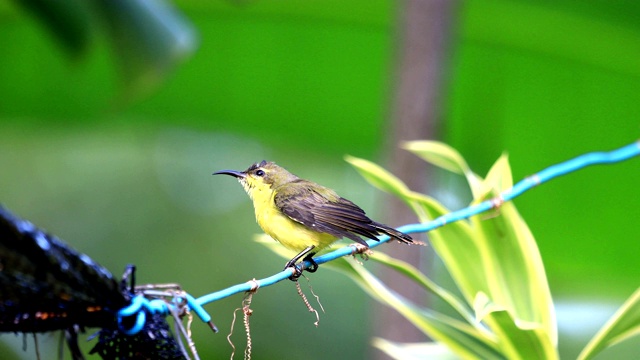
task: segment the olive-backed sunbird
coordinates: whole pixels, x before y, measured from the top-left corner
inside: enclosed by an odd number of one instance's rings
[[[411,237],[388,226],[371,220],[362,209],[352,202],[340,196],[333,190],[310,181],[299,178],[273,162],[264,161],[253,164],[246,171],[224,170],[213,173],[213,175],[224,174],[236,177],[253,202],[257,223],[267,234],[287,248],[300,253],[286,263],[285,270],[301,259],[309,261],[312,265],[307,271],[313,272],[318,268],[312,258],[316,253],[336,241],[345,237],[368,247],[366,242],[360,236],[378,241],[377,235],[385,234],[404,243],[413,243]],[[294,279],[300,276],[299,268],[295,267],[295,274],[291,277]]]

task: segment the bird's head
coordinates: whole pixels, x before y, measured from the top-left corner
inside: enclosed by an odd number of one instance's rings
[[[277,165],[273,162],[264,161],[251,165],[246,171],[224,170],[213,173],[213,175],[223,174],[232,176],[237,178],[242,185],[249,196],[253,198],[254,191],[260,191],[260,192],[272,189],[297,179],[299,178],[292,174],[285,169]]]

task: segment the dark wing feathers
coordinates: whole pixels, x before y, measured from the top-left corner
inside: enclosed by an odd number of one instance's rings
[[[389,227],[383,224],[377,223],[378,222],[373,222],[373,226],[374,226],[381,232],[404,243],[412,243],[413,241],[412,237],[397,230]]]
[[[332,190],[309,182],[305,180],[299,179],[276,190],[275,201],[276,207],[291,219],[313,229],[341,238],[345,237],[362,244],[366,244],[360,236],[378,241],[377,235],[386,234],[403,242],[408,243],[412,242],[411,237],[387,226],[373,221],[367,217],[362,209],[350,201],[340,197]]]

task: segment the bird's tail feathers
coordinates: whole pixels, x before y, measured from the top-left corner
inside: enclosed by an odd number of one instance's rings
[[[386,225],[374,222],[373,225],[381,232],[391,237],[396,239],[401,242],[406,244],[410,244],[414,242],[412,237],[397,230],[387,226]]]

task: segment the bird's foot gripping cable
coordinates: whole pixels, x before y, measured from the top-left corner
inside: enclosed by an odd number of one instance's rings
[[[303,270],[301,269],[299,265],[294,264],[284,269],[293,269],[293,273],[292,274],[289,278],[289,280],[296,282],[302,274]]]
[[[302,274],[304,270],[308,271],[310,273],[316,272],[319,266],[316,262],[311,256],[316,254],[312,254],[305,257],[301,263],[297,264],[291,264],[285,267],[285,270],[293,268],[293,274],[288,279],[292,281],[297,281]]]

